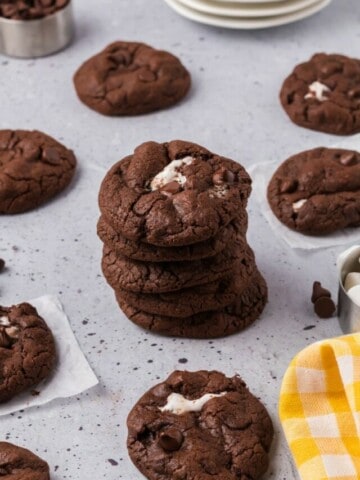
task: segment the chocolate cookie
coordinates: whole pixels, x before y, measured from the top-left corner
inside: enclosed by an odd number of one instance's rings
[[[128,450],[133,463],[148,480],[166,480],[171,479],[194,480],[215,478],[219,480],[257,480],[268,470],[269,460],[269,452],[273,437],[273,427],[271,419],[265,407],[248,389],[239,376],[228,378],[222,373],[214,371],[183,372],[175,371],[162,383],[157,385],[144,394],[131,411],[127,419],[128,431]]]
[[[274,213],[280,221],[292,229],[305,234],[322,235],[347,227],[355,227],[360,226],[360,153],[341,149],[316,148],[308,151],[302,152],[289,158],[275,172],[268,186],[268,201]]]
[[[46,16],[51,15],[67,6],[70,0],[0,0],[0,17],[2,17],[14,20],[30,20],[42,18]]]
[[[55,344],[52,334],[45,322],[38,314],[35,308],[26,302],[9,308],[0,306],[0,403],[7,401],[21,392],[37,384],[51,373],[55,364],[56,357]]]
[[[148,142],[138,147],[133,155],[125,158],[113,166],[106,176],[100,189],[99,202],[101,211],[106,220],[125,237],[134,241],[142,241],[159,246],[182,246],[205,241],[218,234],[224,227],[238,216],[239,212],[245,209],[251,189],[251,180],[243,167],[235,162],[212,153],[198,145],[182,141],[175,141],[163,144]]]
[[[118,41],[111,44],[102,51],[85,62],[76,73],[74,77],[75,88],[80,100],[92,109],[105,115],[138,115],[166,108],[180,101],[187,93],[190,87],[191,81],[189,73],[177,57],[167,52],[157,50],[145,44],[139,43]]]
[[[258,278],[252,282],[249,286],[233,304],[217,311],[202,312],[186,318],[178,318],[151,314],[130,305],[117,295],[116,297],[120,307],[131,321],[140,327],[161,335],[179,337],[205,339],[224,337],[239,332],[244,329],[256,320],[261,314],[267,302],[267,289],[265,281],[259,273]]]
[[[285,110],[293,122],[304,127],[332,134],[346,135],[360,132],[360,60],[346,57],[342,55],[320,53],[313,56],[310,60],[295,67],[294,71],[284,82],[280,95],[281,102]]]
[[[8,130],[1,130],[0,135],[0,214],[12,214],[24,212],[33,209],[47,201],[63,190],[70,182],[75,172],[76,160],[73,152],[69,150],[52,138],[41,132],[36,131]]]
[[[235,262],[249,263],[254,261],[254,256],[252,250],[246,246],[246,240],[242,237],[238,237],[235,243],[224,250],[215,257],[188,262],[172,262],[150,263],[135,261],[123,256],[117,255],[105,245],[103,252],[102,265],[103,274],[110,285],[115,290],[122,289],[134,292],[145,293],[155,293],[170,292],[193,286],[212,282],[226,277],[232,272]]]
[[[47,463],[28,450],[5,442],[0,442],[0,476],[7,480],[50,480],[49,467]]]
[[[221,309],[235,302],[238,298],[252,281],[252,277],[258,274],[253,257],[245,257],[244,262],[239,261],[234,264],[233,272],[230,276],[217,281],[172,292],[157,294],[147,294],[130,292],[123,290],[117,290],[117,296],[130,305],[149,313],[164,316],[185,318],[201,312]]]
[[[237,235],[245,235],[247,230],[248,221],[246,212],[242,212],[242,217],[232,222],[226,226],[214,237],[206,241],[182,247],[159,247],[140,241],[135,241],[129,240],[117,232],[101,215],[97,227],[97,233],[101,240],[112,250],[116,253],[130,258],[134,260],[149,262],[162,262],[166,261],[179,262],[197,260],[212,257],[224,250],[228,245],[234,242]]]

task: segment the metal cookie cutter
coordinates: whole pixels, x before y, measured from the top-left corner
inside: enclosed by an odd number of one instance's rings
[[[0,18],[0,53],[14,57],[31,58],[49,55],[65,48],[72,40],[74,33],[74,19],[73,15],[72,0],[67,6],[51,15],[39,19],[29,20],[15,20],[4,18]]]
[[[338,313],[340,326],[344,333],[351,333],[360,332],[360,308],[349,296],[345,290],[344,285],[347,274],[351,272],[360,272],[360,265],[359,261],[360,255],[360,245],[358,245],[350,248],[341,254],[338,259],[339,279]]]

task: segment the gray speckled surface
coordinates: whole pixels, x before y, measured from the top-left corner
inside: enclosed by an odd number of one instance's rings
[[[335,259],[341,248],[305,253],[293,251],[277,240],[261,215],[253,194],[249,207],[250,220],[249,241],[256,251],[258,263],[270,285],[270,301],[261,320],[242,334],[216,341],[192,341],[161,338],[141,331],[127,321],[118,309],[112,292],[100,274],[101,245],[95,234],[98,215],[97,192],[105,170],[141,142],[151,139],[161,141],[177,138],[193,140],[248,166],[257,161],[281,161],[298,150],[334,143],[338,138],[301,129],[291,124],[279,106],[278,94],[282,79],[296,63],[321,50],[358,56],[360,9],[359,0],[336,0],[320,14],[299,23],[275,29],[255,32],[239,32],[205,27],[180,18],[160,0],[75,0],[78,28],[77,39],[72,47],[59,55],[39,60],[18,60],[1,57],[0,99],[1,103],[0,128],[38,128],[54,136],[76,151],[79,163],[78,179],[64,195],[35,212],[0,219],[0,256],[6,260],[9,269],[0,277],[1,303],[10,304],[48,293],[57,294],[62,300],[80,344],[102,385],[76,398],[56,401],[44,407],[14,414],[0,420],[0,438],[23,445],[37,452],[51,464],[53,480],[101,477],[109,480],[142,478],[128,459],[125,445],[127,412],[145,390],[176,368],[216,368],[229,374],[240,373],[255,394],[262,398],[272,414],[277,434],[268,479],[293,480],[297,477],[277,419],[277,400],[282,375],[292,356],[312,341],[340,334],[336,319],[321,322],[313,315],[309,299],[313,280],[320,279],[336,294]],[[71,80],[72,74],[82,61],[111,41],[119,38],[141,40],[179,55],[191,71],[194,85],[190,96],[182,104],[169,110],[137,118],[105,118],[89,110],[76,99]]]

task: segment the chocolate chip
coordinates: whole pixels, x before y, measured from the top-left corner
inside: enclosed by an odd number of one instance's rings
[[[225,183],[232,184],[234,183],[235,177],[234,173],[224,168],[220,169],[214,173],[212,180],[213,180],[214,185],[221,185]]]
[[[325,296],[320,298],[319,298],[315,301],[314,306],[314,310],[317,315],[321,318],[331,318],[334,313],[336,309],[336,308],[335,304],[331,298]]]
[[[356,157],[355,152],[350,152],[346,153],[345,152],[342,156],[341,154],[340,160],[341,164],[345,166],[349,166],[357,164],[357,160]]]
[[[166,451],[171,452],[179,450],[183,442],[183,435],[178,429],[174,428],[170,428],[161,433],[159,438],[158,443],[161,448]]]
[[[331,298],[331,294],[329,290],[323,288],[320,282],[316,281],[315,281],[313,285],[313,290],[311,299],[312,303],[315,303],[319,298],[326,297]]]
[[[10,327],[5,328],[5,331],[8,337],[10,337],[10,339],[17,339],[19,336],[19,331],[18,327],[14,326],[10,326]]]
[[[353,99],[354,98],[360,98],[360,87],[356,87],[348,91],[348,94],[349,98]]]
[[[51,164],[56,165],[58,164],[61,159],[61,158],[57,150],[57,149],[50,147],[45,147],[42,153],[42,156],[44,160]]]
[[[280,188],[280,192],[283,193],[291,193],[295,192],[298,186],[298,182],[295,180],[284,180],[281,184]]]
[[[4,270],[5,269],[5,265],[6,265],[4,260],[1,258],[0,259],[0,272],[1,274]]]
[[[162,187],[161,187],[160,191],[163,193],[171,195],[175,194],[181,191],[181,187],[179,183],[175,181],[173,181],[166,184]]]
[[[138,76],[139,80],[146,83],[147,82],[152,82],[156,80],[156,76],[153,72],[149,70],[145,70],[145,71],[140,72]]]
[[[0,348],[9,348],[11,345],[11,341],[7,334],[6,335],[5,329],[0,327]]]

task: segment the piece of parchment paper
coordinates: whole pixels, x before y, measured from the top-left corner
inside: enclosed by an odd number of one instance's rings
[[[0,405],[0,416],[6,415],[21,410],[31,407],[43,405],[55,399],[70,397],[81,393],[98,384],[98,380],[89,365],[79,346],[70,326],[68,319],[59,300],[54,296],[46,295],[28,302],[36,308],[40,316],[44,319],[51,330],[55,338],[57,353],[57,362],[53,373],[50,377],[33,388],[24,392],[8,402]],[[34,391],[39,393],[34,395]]]

